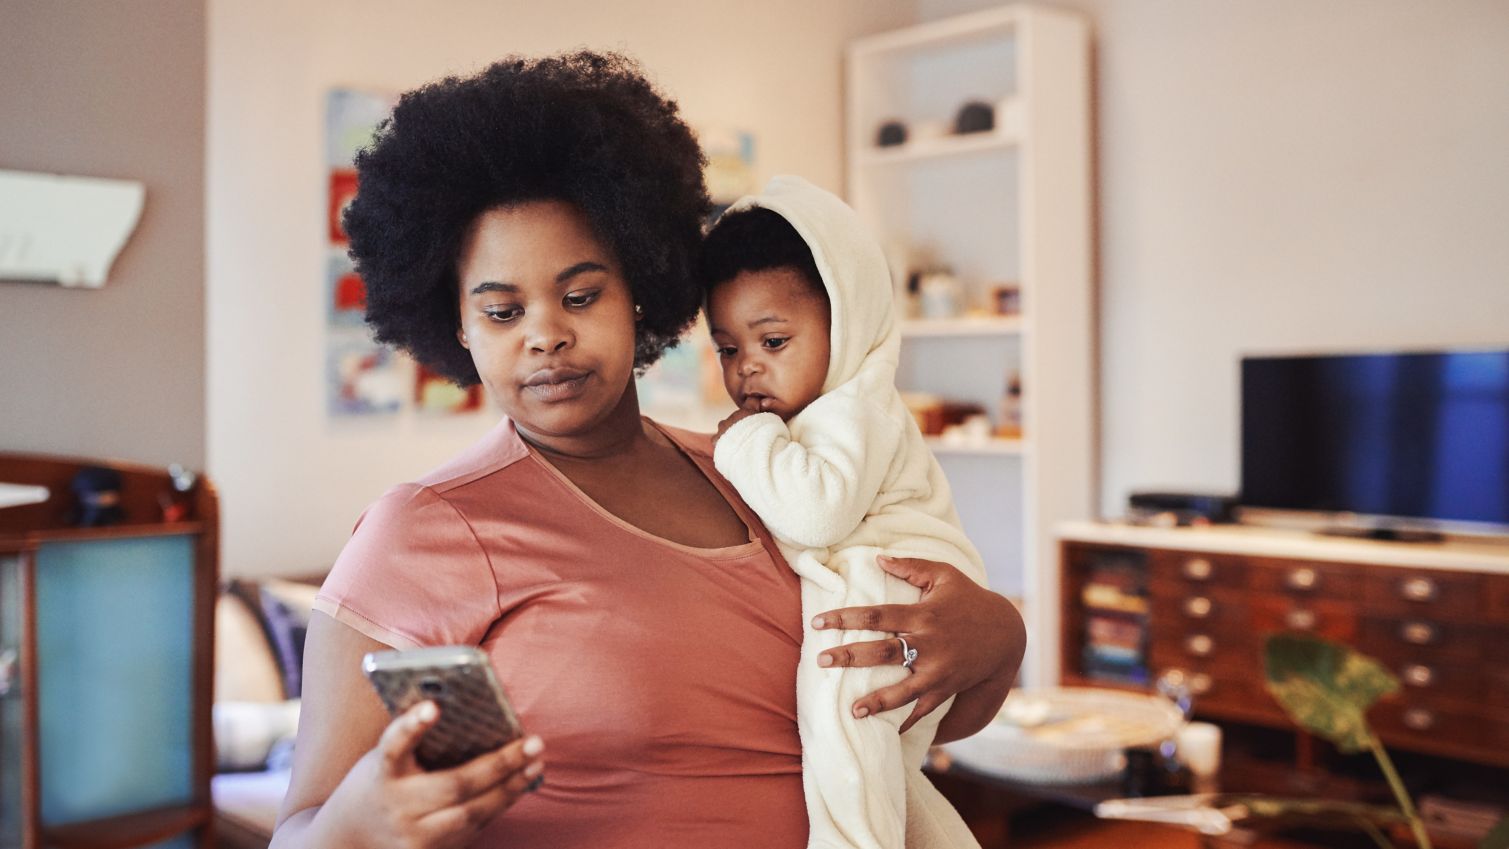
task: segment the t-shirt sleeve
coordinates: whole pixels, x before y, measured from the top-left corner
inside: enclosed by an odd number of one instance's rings
[[[478,645],[500,614],[497,587],[488,557],[463,514],[430,487],[409,483],[392,489],[363,513],[317,596],[314,608],[372,638],[398,649],[445,645]]]

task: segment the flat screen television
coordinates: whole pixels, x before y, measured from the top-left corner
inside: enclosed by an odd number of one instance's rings
[[[1392,526],[1500,534],[1509,532],[1509,350],[1324,356],[1247,357],[1241,364],[1241,505],[1275,510],[1357,514],[1353,524],[1365,527]]]

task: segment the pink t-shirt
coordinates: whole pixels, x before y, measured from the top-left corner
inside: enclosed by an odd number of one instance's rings
[[[516,849],[715,847],[802,849],[808,840],[796,716],[795,677],[802,635],[799,584],[756,517],[713,469],[710,438],[657,425],[706,473],[750,528],[750,542],[730,548],[698,549],[650,535],[605,511],[530,448],[506,419],[475,446],[419,482],[397,486],[366,510],[321,590],[315,608],[392,647],[474,644],[487,652],[527,731],[546,740],[546,783],[491,822],[472,846]]]

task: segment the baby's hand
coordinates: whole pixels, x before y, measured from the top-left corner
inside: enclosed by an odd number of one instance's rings
[[[740,408],[736,410],[726,418],[719,423],[714,439],[715,444],[726,432],[730,428],[735,424],[752,415],[756,415],[757,411],[749,410]]]

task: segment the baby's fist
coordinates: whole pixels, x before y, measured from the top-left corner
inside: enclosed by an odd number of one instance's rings
[[[752,415],[756,415],[756,411],[747,410],[742,408],[736,410],[731,414],[719,423],[714,439],[715,443],[735,424]]]

